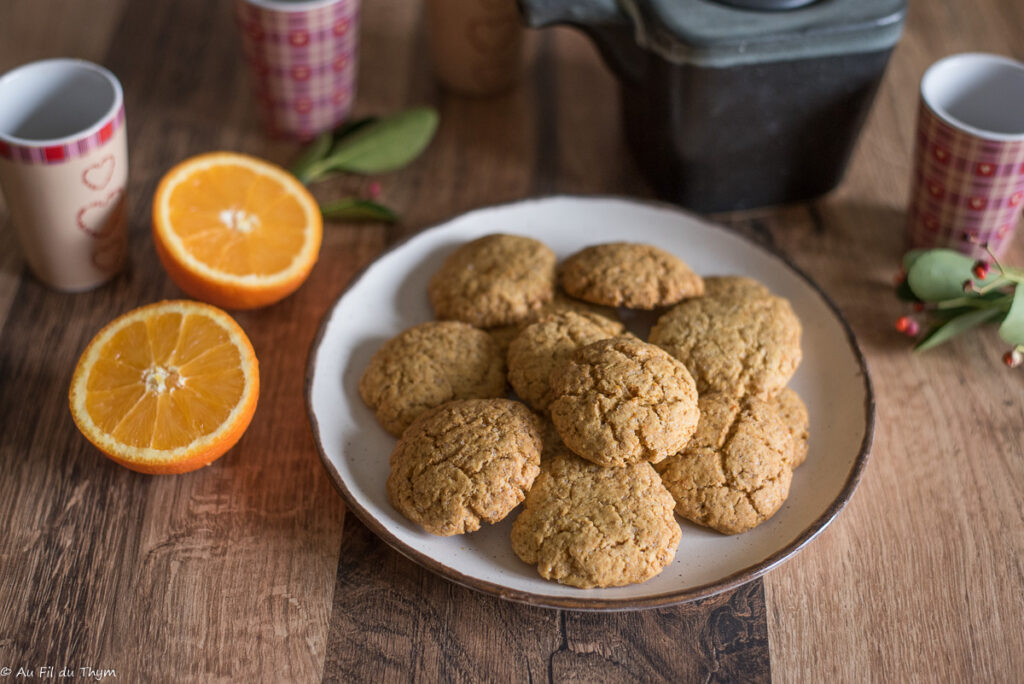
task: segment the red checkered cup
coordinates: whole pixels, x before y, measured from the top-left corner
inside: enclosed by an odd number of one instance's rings
[[[358,52],[359,0],[236,0],[237,17],[242,37],[245,58],[251,69],[255,95],[266,127],[272,135],[306,139],[333,127],[349,116],[355,96]]]
[[[930,66],[921,82],[914,169],[907,224],[907,240],[910,247],[949,247],[979,258],[985,256],[984,243],[998,256],[1008,247],[1024,208],[1024,64],[1005,57],[979,53],[951,55]]]
[[[26,64],[0,76],[0,181],[15,231],[29,266],[38,279],[50,287],[65,291],[83,291],[97,286],[115,275],[123,266],[126,251],[125,192],[128,164],[122,87],[114,75],[98,65],[76,59],[51,59]]]

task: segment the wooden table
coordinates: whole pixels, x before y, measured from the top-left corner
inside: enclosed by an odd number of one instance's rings
[[[539,194],[592,193],[650,196],[622,142],[615,81],[587,41],[572,30],[552,29],[531,37],[531,66],[522,87],[498,99],[472,101],[442,94],[431,79],[420,3],[377,0],[364,7],[358,113],[385,113],[419,102],[438,106],[443,122],[434,145],[414,166],[382,179],[385,200],[405,216],[400,226],[330,225],[319,264],[302,290],[277,306],[237,316],[260,356],[264,391],[254,422],[238,446],[212,467],[178,478],[140,476],[104,460],[74,429],[64,399],[73,364],[89,338],[110,318],[140,304],[181,295],[158,266],[149,232],[150,199],[160,174],[185,156],[213,149],[239,150],[287,163],[296,147],[266,140],[255,121],[227,1],[6,0],[0,15],[0,70],[47,56],[78,56],[108,65],[125,84],[131,164],[131,267],[111,284],[86,295],[62,295],[43,288],[25,271],[5,209],[0,220],[0,667],[114,670],[122,681],[590,680],[971,681],[1013,680],[1024,667],[1024,374],[1001,366],[1002,345],[992,330],[915,357],[890,323],[904,311],[890,292],[901,244],[918,81],[927,65],[948,53],[983,49],[1023,58],[1024,5],[1017,0],[912,2],[911,14],[845,181],[837,191],[814,203],[719,218],[782,249],[835,299],[855,329],[869,361],[877,393],[878,419],[872,458],[859,491],[843,514],[806,550],[761,580],[700,603],[644,612],[593,615],[512,605],[450,584],[395,554],[345,511],[315,452],[302,401],[306,352],[324,312],[359,269],[396,240],[468,209]],[[1024,263],[1020,239],[1010,259]]]

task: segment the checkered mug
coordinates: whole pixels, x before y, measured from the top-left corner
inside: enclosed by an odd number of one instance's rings
[[[358,49],[358,29],[360,0],[236,0],[236,14],[242,38],[245,60],[249,64],[255,95],[265,126],[272,135],[306,139],[336,126],[349,115],[355,97]]]
[[[979,258],[985,256],[984,243],[999,257],[1011,241],[1024,208],[1024,64],[1005,57],[980,53],[952,54],[930,66],[921,82],[912,186],[907,221],[907,242],[910,247],[950,247]]]

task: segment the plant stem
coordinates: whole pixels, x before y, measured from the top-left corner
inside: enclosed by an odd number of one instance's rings
[[[1008,310],[1008,303],[1012,301],[1012,296],[1008,295],[998,299],[983,299],[976,297],[962,297],[940,301],[935,304],[936,309],[942,310],[963,307],[981,309],[996,308]],[[984,294],[980,289],[979,293]]]

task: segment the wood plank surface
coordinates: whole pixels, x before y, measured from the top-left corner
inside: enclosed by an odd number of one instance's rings
[[[765,578],[707,601],[663,610],[610,614],[553,611],[503,602],[448,583],[391,551],[350,515],[320,466],[305,418],[302,383],[306,353],[321,317],[349,280],[389,244],[468,209],[535,195],[565,192],[650,196],[621,137],[616,82],[586,38],[566,28],[532,34],[524,82],[508,94],[480,101],[439,92],[429,66],[421,5],[397,0],[364,3],[357,114],[381,113],[424,102],[438,107],[443,122],[432,148],[409,169],[382,177],[383,199],[405,217],[398,226],[330,225],[317,267],[302,290],[274,307],[237,315],[259,354],[264,391],[253,425],[236,448],[210,468],[182,477],[143,477],[106,462],[75,432],[64,400],[73,364],[90,337],[114,315],[156,299],[181,296],[157,263],[149,233],[149,199],[162,172],[187,155],[218,148],[244,151],[286,164],[296,147],[264,138],[254,114],[228,3],[163,0],[145,3],[8,0],[0,14],[0,71],[45,56],[80,56],[109,66],[125,85],[131,165],[130,187],[131,267],[111,284],[83,296],[52,293],[24,272],[5,210],[0,212],[0,666],[115,668],[123,681],[436,681],[767,681],[1011,681],[1024,666],[1024,540],[1024,375],[1004,369],[993,330],[914,356],[890,323],[904,312],[890,288],[901,250],[918,82],[928,64],[953,51],[986,50],[1023,58],[1024,5],[1014,0],[916,2],[845,180],[839,190],[814,203],[720,216],[720,220],[784,250],[834,297],[858,335],[872,368],[879,415],[871,464],[851,505],[813,544]],[[339,180],[316,188],[322,197],[363,188],[363,181]],[[1009,258],[1024,264],[1021,239]]]

